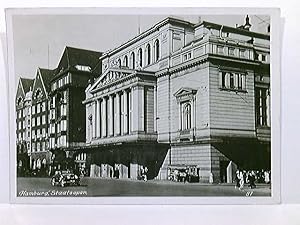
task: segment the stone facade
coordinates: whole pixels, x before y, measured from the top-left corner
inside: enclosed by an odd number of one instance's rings
[[[255,152],[255,157],[263,158],[266,167],[269,168],[270,154],[269,154],[270,138],[269,76],[269,35],[251,32],[248,27],[234,28],[206,22],[195,24],[172,18],[167,18],[136,37],[102,56],[102,73],[97,80],[86,89],[86,114],[87,144],[93,150],[91,166],[91,176],[111,176],[120,169],[120,158],[127,158],[122,165],[127,172],[123,175],[137,180],[140,168],[151,167],[151,178],[168,179],[169,167],[196,166],[200,181],[226,182],[227,178],[226,169],[231,161],[239,167],[247,169],[262,169],[262,164],[249,163],[252,148],[261,150]],[[131,145],[127,151],[125,145]],[[257,87],[266,88],[258,91]]]

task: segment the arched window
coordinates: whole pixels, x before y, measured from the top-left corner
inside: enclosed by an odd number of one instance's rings
[[[118,67],[121,67],[122,63],[121,65],[121,59],[118,59],[117,63]]]
[[[141,47],[138,51],[139,62],[139,66],[142,67],[143,65],[143,58],[142,51]]]
[[[149,65],[151,62],[151,49],[150,44],[147,44],[146,49],[146,58],[147,56],[146,60],[146,64]]]
[[[130,58],[130,67],[131,69],[135,69],[135,54],[136,53],[132,52]]]
[[[123,65],[124,67],[128,67],[128,58],[126,54],[123,60]]]
[[[160,40],[156,39],[154,45],[155,60],[156,61],[158,61],[160,57],[160,50],[159,41]]]
[[[182,127],[186,130],[191,129],[191,105],[192,104],[188,103],[184,105],[183,112],[183,126],[185,127]]]

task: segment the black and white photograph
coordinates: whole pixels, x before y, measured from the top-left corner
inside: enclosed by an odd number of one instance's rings
[[[43,10],[8,11],[8,54],[12,57],[9,71],[11,108],[10,117],[10,169],[12,198],[16,201],[36,198],[75,199],[90,197],[102,197],[94,199],[103,199],[111,197],[137,197],[197,197],[209,200],[223,197],[241,200],[255,199],[254,203],[275,197],[274,190],[279,190],[280,170],[278,160],[280,153],[278,110],[280,102],[279,87],[279,63],[275,63],[280,53],[278,39],[279,33],[270,10],[241,10],[221,11],[192,9],[163,10],[140,10],[132,8],[120,10],[113,9],[78,13],[70,13],[71,9],[56,14],[55,9],[46,14]]]

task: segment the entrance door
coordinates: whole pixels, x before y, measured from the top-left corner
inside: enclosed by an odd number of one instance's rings
[[[227,167],[229,162],[227,161],[220,161],[220,179],[221,183],[226,183],[227,181]]]

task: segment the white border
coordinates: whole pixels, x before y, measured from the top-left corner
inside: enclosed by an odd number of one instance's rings
[[[33,9],[10,9],[6,10],[7,39],[8,53],[9,107],[10,141],[10,199],[11,203],[31,204],[104,204],[273,204],[280,203],[280,101],[281,97],[280,92],[280,51],[281,47],[280,38],[280,13],[279,9],[271,8],[153,8],[125,8],[38,8]],[[271,101],[272,108],[271,115],[272,155],[271,154],[272,161],[271,165],[272,175],[272,197],[177,197],[86,197],[82,198],[76,197],[49,198],[33,197],[25,197],[27,198],[16,197],[16,169],[15,164],[16,160],[15,147],[15,103],[13,100],[15,96],[16,80],[14,69],[14,64],[13,51],[14,53],[12,26],[12,15],[46,15],[48,14],[57,15],[69,15],[100,14],[106,15],[121,14],[125,15],[136,14],[144,15],[181,14],[232,15],[248,14],[263,15],[267,14],[271,16]]]

